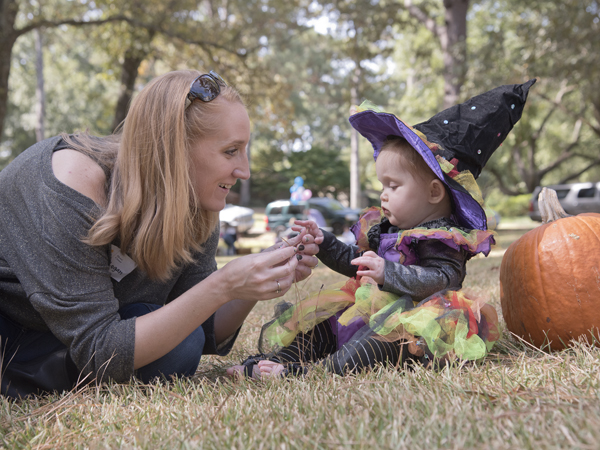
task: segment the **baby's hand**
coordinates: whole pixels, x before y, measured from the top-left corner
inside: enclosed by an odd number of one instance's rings
[[[385,265],[385,260],[372,251],[368,251],[361,256],[351,261],[351,264],[359,266],[357,273],[358,276],[366,276],[371,278],[379,284],[383,286],[385,279],[384,273]]]
[[[300,231],[305,227],[307,234],[311,235],[314,239],[314,243],[318,245],[322,243],[324,238],[322,231],[318,226],[315,221],[309,220],[295,220],[295,225],[291,228],[296,231]]]

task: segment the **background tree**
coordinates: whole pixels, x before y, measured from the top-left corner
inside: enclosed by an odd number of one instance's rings
[[[507,195],[529,194],[539,185],[598,178],[600,160],[597,149],[600,144],[598,99],[600,86],[597,77],[591,76],[600,66],[600,55],[592,49],[600,47],[599,11],[597,3],[574,0],[558,3],[538,0],[524,4],[510,0],[502,2],[480,2],[476,8],[472,20],[474,33],[472,68],[468,89],[474,90],[476,86],[489,87],[508,82],[520,82],[535,76],[539,79],[530,92],[527,109],[517,128],[490,162],[488,168],[500,190]]]
[[[343,70],[347,90],[344,99],[345,108],[339,117],[348,117],[350,105],[358,105],[367,96],[377,89],[376,85],[385,79],[385,66],[381,65],[393,52],[392,27],[397,20],[397,5],[387,2],[374,2],[370,0],[338,0],[329,4],[324,4],[323,14],[335,25],[330,32],[337,42],[339,67]],[[357,208],[365,206],[366,200],[361,192],[361,178],[364,180],[364,170],[361,177],[361,161],[359,150],[359,136],[356,130],[350,129],[350,207]]]
[[[347,167],[351,158],[351,128],[347,121],[349,107],[367,98],[411,124],[425,120],[444,107],[501,84],[518,83],[538,76],[522,120],[489,163],[479,179],[486,195],[527,194],[538,184],[598,179],[600,172],[597,150],[600,140],[600,91],[597,77],[600,43],[598,3],[594,0],[568,0],[558,3],[548,0],[534,0],[525,3],[514,0],[287,0],[145,0],[98,0],[94,3],[51,0],[42,4],[20,0],[2,0],[0,8],[0,113],[3,129],[0,144],[0,167],[35,140],[35,50],[32,30],[44,27],[44,72],[46,92],[46,135],[88,129],[93,134],[107,134],[122,120],[132,96],[152,78],[169,70],[193,67],[218,71],[246,97],[252,124],[252,193],[257,203],[273,199],[274,192],[287,196],[294,177],[301,174],[311,184],[302,164],[310,164],[310,170],[336,182],[314,181],[315,194],[348,197],[349,187],[337,169]],[[362,191],[376,201],[378,187],[371,150],[358,153],[354,163]],[[2,100],[2,89],[10,73],[11,93]],[[316,167],[321,153],[323,168]]]
[[[86,39],[87,34],[84,29],[71,29],[67,32],[59,27],[44,30],[44,43],[45,115],[45,136],[51,136],[67,131],[89,130],[94,134],[100,135],[110,133],[113,119],[115,100],[118,94],[118,73],[112,72],[107,55],[96,47]],[[0,168],[29,146],[36,142],[35,130],[37,122],[35,114],[36,95],[35,43],[33,32],[21,37],[14,46],[11,76],[11,87],[6,119],[4,123],[4,139],[0,144]]]
[[[297,176],[301,176],[304,180],[304,188],[312,190],[313,196],[338,195],[343,194],[347,197],[349,193],[349,181],[348,162],[335,150],[321,148],[316,146],[306,151],[291,152],[281,157],[280,151],[273,147],[264,152],[259,153],[253,158],[254,200],[264,204],[277,198],[290,198],[289,190]]]
[[[39,28],[35,30],[35,42],[36,64],[36,130],[35,128],[37,141],[42,141],[45,137],[45,98],[44,75],[43,50],[43,37],[42,30]]]
[[[24,0],[1,0],[0,5],[0,139],[2,138],[8,100],[8,90],[13,48],[18,38],[33,30],[43,27],[47,29],[64,25],[69,25],[78,27],[96,25],[124,20],[126,18],[118,13],[108,14],[105,18],[93,19],[92,17],[102,16],[102,12],[97,4],[85,1],[81,2],[70,2],[52,1],[45,3],[28,2]]]
[[[424,25],[439,43],[441,48],[444,67],[443,73],[444,89],[443,108],[447,108],[459,102],[461,88],[465,81],[467,70],[467,14],[469,7],[469,0],[443,0],[443,14],[439,13],[440,2],[432,2],[428,1],[422,2],[418,5],[411,0],[404,0],[404,6],[413,18]]]

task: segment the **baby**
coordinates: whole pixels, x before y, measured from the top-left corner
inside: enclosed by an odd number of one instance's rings
[[[227,369],[230,375],[242,374],[256,378],[307,373],[309,362],[321,365],[330,371],[341,375],[382,364],[401,366],[417,363],[437,366],[457,359],[476,360],[485,357],[499,336],[495,309],[478,299],[469,298],[461,290],[466,273],[466,262],[479,252],[487,255],[494,242],[493,234],[489,230],[481,196],[475,180],[487,160],[520,118],[529,88],[536,80],[524,84],[502,86],[440,113],[425,123],[409,127],[391,114],[365,109],[350,117],[351,124],[373,144],[377,176],[383,186],[380,208],[367,209],[352,229],[357,238],[357,245],[346,245],[311,221],[296,221],[297,228],[305,227],[319,245],[318,257],[328,267],[351,278],[343,284],[313,294],[283,311],[263,329],[265,337],[279,348],[275,353],[250,357],[240,365]]]

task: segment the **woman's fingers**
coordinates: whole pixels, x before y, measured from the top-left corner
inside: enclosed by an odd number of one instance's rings
[[[312,269],[318,265],[318,260],[314,255],[318,254],[319,249],[318,245],[314,243],[314,237],[306,233],[306,229],[302,227],[299,228],[300,233],[296,236],[286,240],[281,246],[281,248],[288,248],[291,246],[295,246],[297,250],[296,258],[298,263],[295,269],[293,280],[297,282],[306,279],[311,273]]]
[[[305,279],[311,275],[313,269],[318,265],[319,261],[315,256],[302,255],[301,254],[302,258],[297,266],[295,270],[295,282],[301,281]]]
[[[273,267],[269,270],[269,274],[268,278],[284,280],[289,279],[290,285],[293,278],[294,272],[298,264],[298,258],[293,258],[284,264]]]
[[[294,280],[297,282],[302,281],[310,276],[312,272],[312,269],[302,264],[298,264],[298,265],[295,270],[295,276]]]
[[[257,256],[262,258],[261,263],[268,265],[270,267],[274,266],[279,265],[288,261],[297,253],[298,249],[294,246],[284,246],[284,247],[268,252],[261,253]]]
[[[307,229],[303,227],[292,227],[294,230],[299,232],[298,234],[292,237],[286,239],[286,240],[283,244],[283,246],[296,246],[302,243],[304,238],[307,236]]]
[[[299,266],[303,265],[311,269],[313,269],[318,265],[319,261],[317,257],[316,256],[306,255],[301,255],[302,257],[300,261],[299,262]]]
[[[229,290],[232,298],[251,300],[266,300],[278,297],[287,292],[292,285],[299,260],[296,256],[297,249],[293,247],[286,247],[268,252],[240,257],[230,262],[224,267],[218,271],[224,276],[224,289]]]
[[[247,271],[249,275],[239,288],[243,293],[242,298],[258,300],[265,300],[274,298],[284,295],[291,287],[294,282],[303,280],[309,276],[313,268],[318,265],[318,259],[314,256],[318,251],[318,247],[313,236],[307,233],[307,229],[302,229],[298,235],[285,241],[280,248],[270,249],[257,255],[248,255],[228,264],[236,264],[230,269],[239,274],[240,270]],[[254,290],[253,296],[249,293]],[[243,264],[243,268],[237,264]]]
[[[298,252],[304,255],[315,255],[319,252],[319,248],[318,244],[313,236],[304,232],[302,232],[297,236],[288,240],[289,245],[297,246]],[[306,230],[305,228],[301,228],[302,230]]]
[[[319,247],[312,235],[306,233],[306,228],[299,228],[302,230],[298,235],[286,240],[281,246],[282,248],[288,246],[295,246],[299,252],[303,255],[316,255],[319,251]]]
[[[315,242],[315,238],[314,236],[310,234],[306,234],[302,239],[302,244],[311,244]]]
[[[294,252],[288,260],[280,261],[270,268],[269,273],[269,279],[274,279],[276,287],[275,291],[278,296],[285,294],[290,288],[295,280],[295,273],[300,261],[304,258],[303,256]],[[289,247],[280,250],[287,250],[291,247]],[[267,286],[270,284],[267,280]]]

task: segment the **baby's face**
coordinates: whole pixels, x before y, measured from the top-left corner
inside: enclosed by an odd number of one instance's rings
[[[391,152],[381,152],[376,161],[376,167],[377,177],[384,187],[380,196],[382,209],[391,224],[403,229],[410,229],[427,220],[431,213],[432,206],[429,202],[429,182],[407,170],[402,164],[403,159],[398,157]]]

